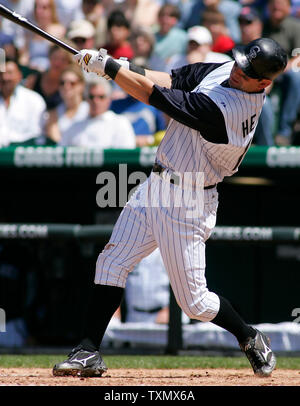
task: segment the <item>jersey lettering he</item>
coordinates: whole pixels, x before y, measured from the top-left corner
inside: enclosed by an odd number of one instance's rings
[[[242,125],[243,137],[246,137],[249,133],[253,131],[255,122],[254,118],[256,117],[256,114],[255,114],[250,117],[250,125],[249,127],[249,122],[247,118],[243,123],[242,121]]]

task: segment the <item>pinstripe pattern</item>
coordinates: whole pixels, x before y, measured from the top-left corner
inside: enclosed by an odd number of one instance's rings
[[[213,319],[219,310],[219,299],[217,295],[207,289],[205,275],[205,242],[209,237],[215,224],[218,201],[218,194],[215,189],[204,191],[204,212],[199,212],[197,218],[189,218],[186,214],[186,207],[176,207],[174,201],[176,194],[171,193],[169,207],[162,203],[162,197],[166,186],[173,191],[178,187],[152,173],[150,178],[138,188],[124,208],[115,226],[110,240],[98,258],[96,266],[95,283],[105,284],[116,286],[125,287],[128,274],[141,259],[148,255],[158,246],[160,250],[177,302],[189,317],[205,321]],[[158,197],[155,201],[155,207],[151,207],[145,200],[149,195]]]
[[[168,178],[174,172],[182,175],[188,172],[204,174],[204,184],[209,185],[220,182],[225,176],[229,176],[236,172],[243,156],[250,145],[264,100],[264,94],[247,94],[235,89],[220,86],[229,76],[233,63],[230,62],[219,67],[208,74],[194,90],[196,92],[203,92],[214,101],[220,109],[224,117],[229,143],[225,144],[214,144],[205,140],[200,133],[175,121],[171,120],[157,152],[157,161],[166,168],[161,177],[153,173],[134,193],[124,208],[115,226],[110,240],[98,258],[96,266],[95,283],[125,287],[128,274],[143,258],[159,247],[177,302],[189,317],[210,322],[218,312],[220,304],[219,296],[207,289],[205,274],[205,243],[215,226],[218,201],[218,194],[216,188],[198,191],[196,183],[173,185]],[[185,201],[178,206],[178,196],[182,197],[190,187],[196,194],[197,204],[192,216],[188,215],[190,208],[190,201]]]
[[[208,74],[193,91],[203,93],[210,97],[220,109],[224,117],[229,140],[228,144],[214,144],[207,141],[201,137],[199,132],[183,125],[171,119],[165,135],[157,151],[157,161],[161,164],[178,172],[203,172],[205,175],[205,185],[213,184],[222,181],[225,176],[230,176],[236,172],[238,168],[237,164],[253,137],[261,110],[264,102],[264,93],[257,93],[249,94],[236,89],[224,87],[220,85],[228,78],[234,62],[230,62],[223,65]],[[250,119],[254,114],[256,118],[254,128],[245,136],[243,136],[242,127],[243,122]]]

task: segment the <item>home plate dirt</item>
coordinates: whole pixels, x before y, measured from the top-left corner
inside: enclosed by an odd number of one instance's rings
[[[0,371],[0,386],[300,386],[300,370],[277,370],[273,371],[272,376],[267,378],[260,378],[253,375],[252,370],[248,369],[182,369],[109,369],[106,374],[99,378],[59,377],[53,377],[51,369],[39,368],[2,368]]]

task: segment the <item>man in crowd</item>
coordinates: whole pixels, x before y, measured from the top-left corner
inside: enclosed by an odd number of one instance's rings
[[[268,0],[268,10],[269,16],[264,24],[263,35],[278,42],[287,53],[289,58],[288,64],[284,74],[281,75],[274,84],[280,87],[282,103],[278,122],[279,124],[275,138],[276,145],[290,145],[292,141],[293,126],[296,120],[300,107],[300,21],[298,18],[291,16],[291,0]]]
[[[61,140],[60,145],[67,146],[98,147],[105,149],[110,148],[135,148],[136,144],[135,133],[128,119],[109,110],[111,102],[111,86],[104,78],[98,77],[87,85],[87,94],[90,110],[88,118],[74,124],[72,128],[72,133],[68,133],[68,135]]]
[[[6,59],[4,72],[0,72],[0,145],[4,147],[11,144],[27,142],[43,135],[44,131],[46,104],[42,97],[36,92],[26,88],[20,84],[22,78],[22,74],[17,62],[11,59]]]

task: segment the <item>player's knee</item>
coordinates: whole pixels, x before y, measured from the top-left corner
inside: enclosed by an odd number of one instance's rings
[[[216,315],[218,313],[220,304],[218,296],[212,292],[208,292],[206,295],[198,300],[191,303],[180,303],[180,307],[181,307],[183,311],[189,318],[205,322],[211,321]]]
[[[203,322],[207,322],[211,320],[215,317],[215,314],[212,314],[210,310],[210,309],[205,308],[201,309],[196,309],[188,307],[189,308],[183,308],[184,313],[191,319],[198,320]]]
[[[108,258],[106,252],[102,252],[98,257],[96,265],[95,279],[94,280],[96,284],[110,285],[125,288],[126,282],[128,276],[129,270],[113,258]]]

